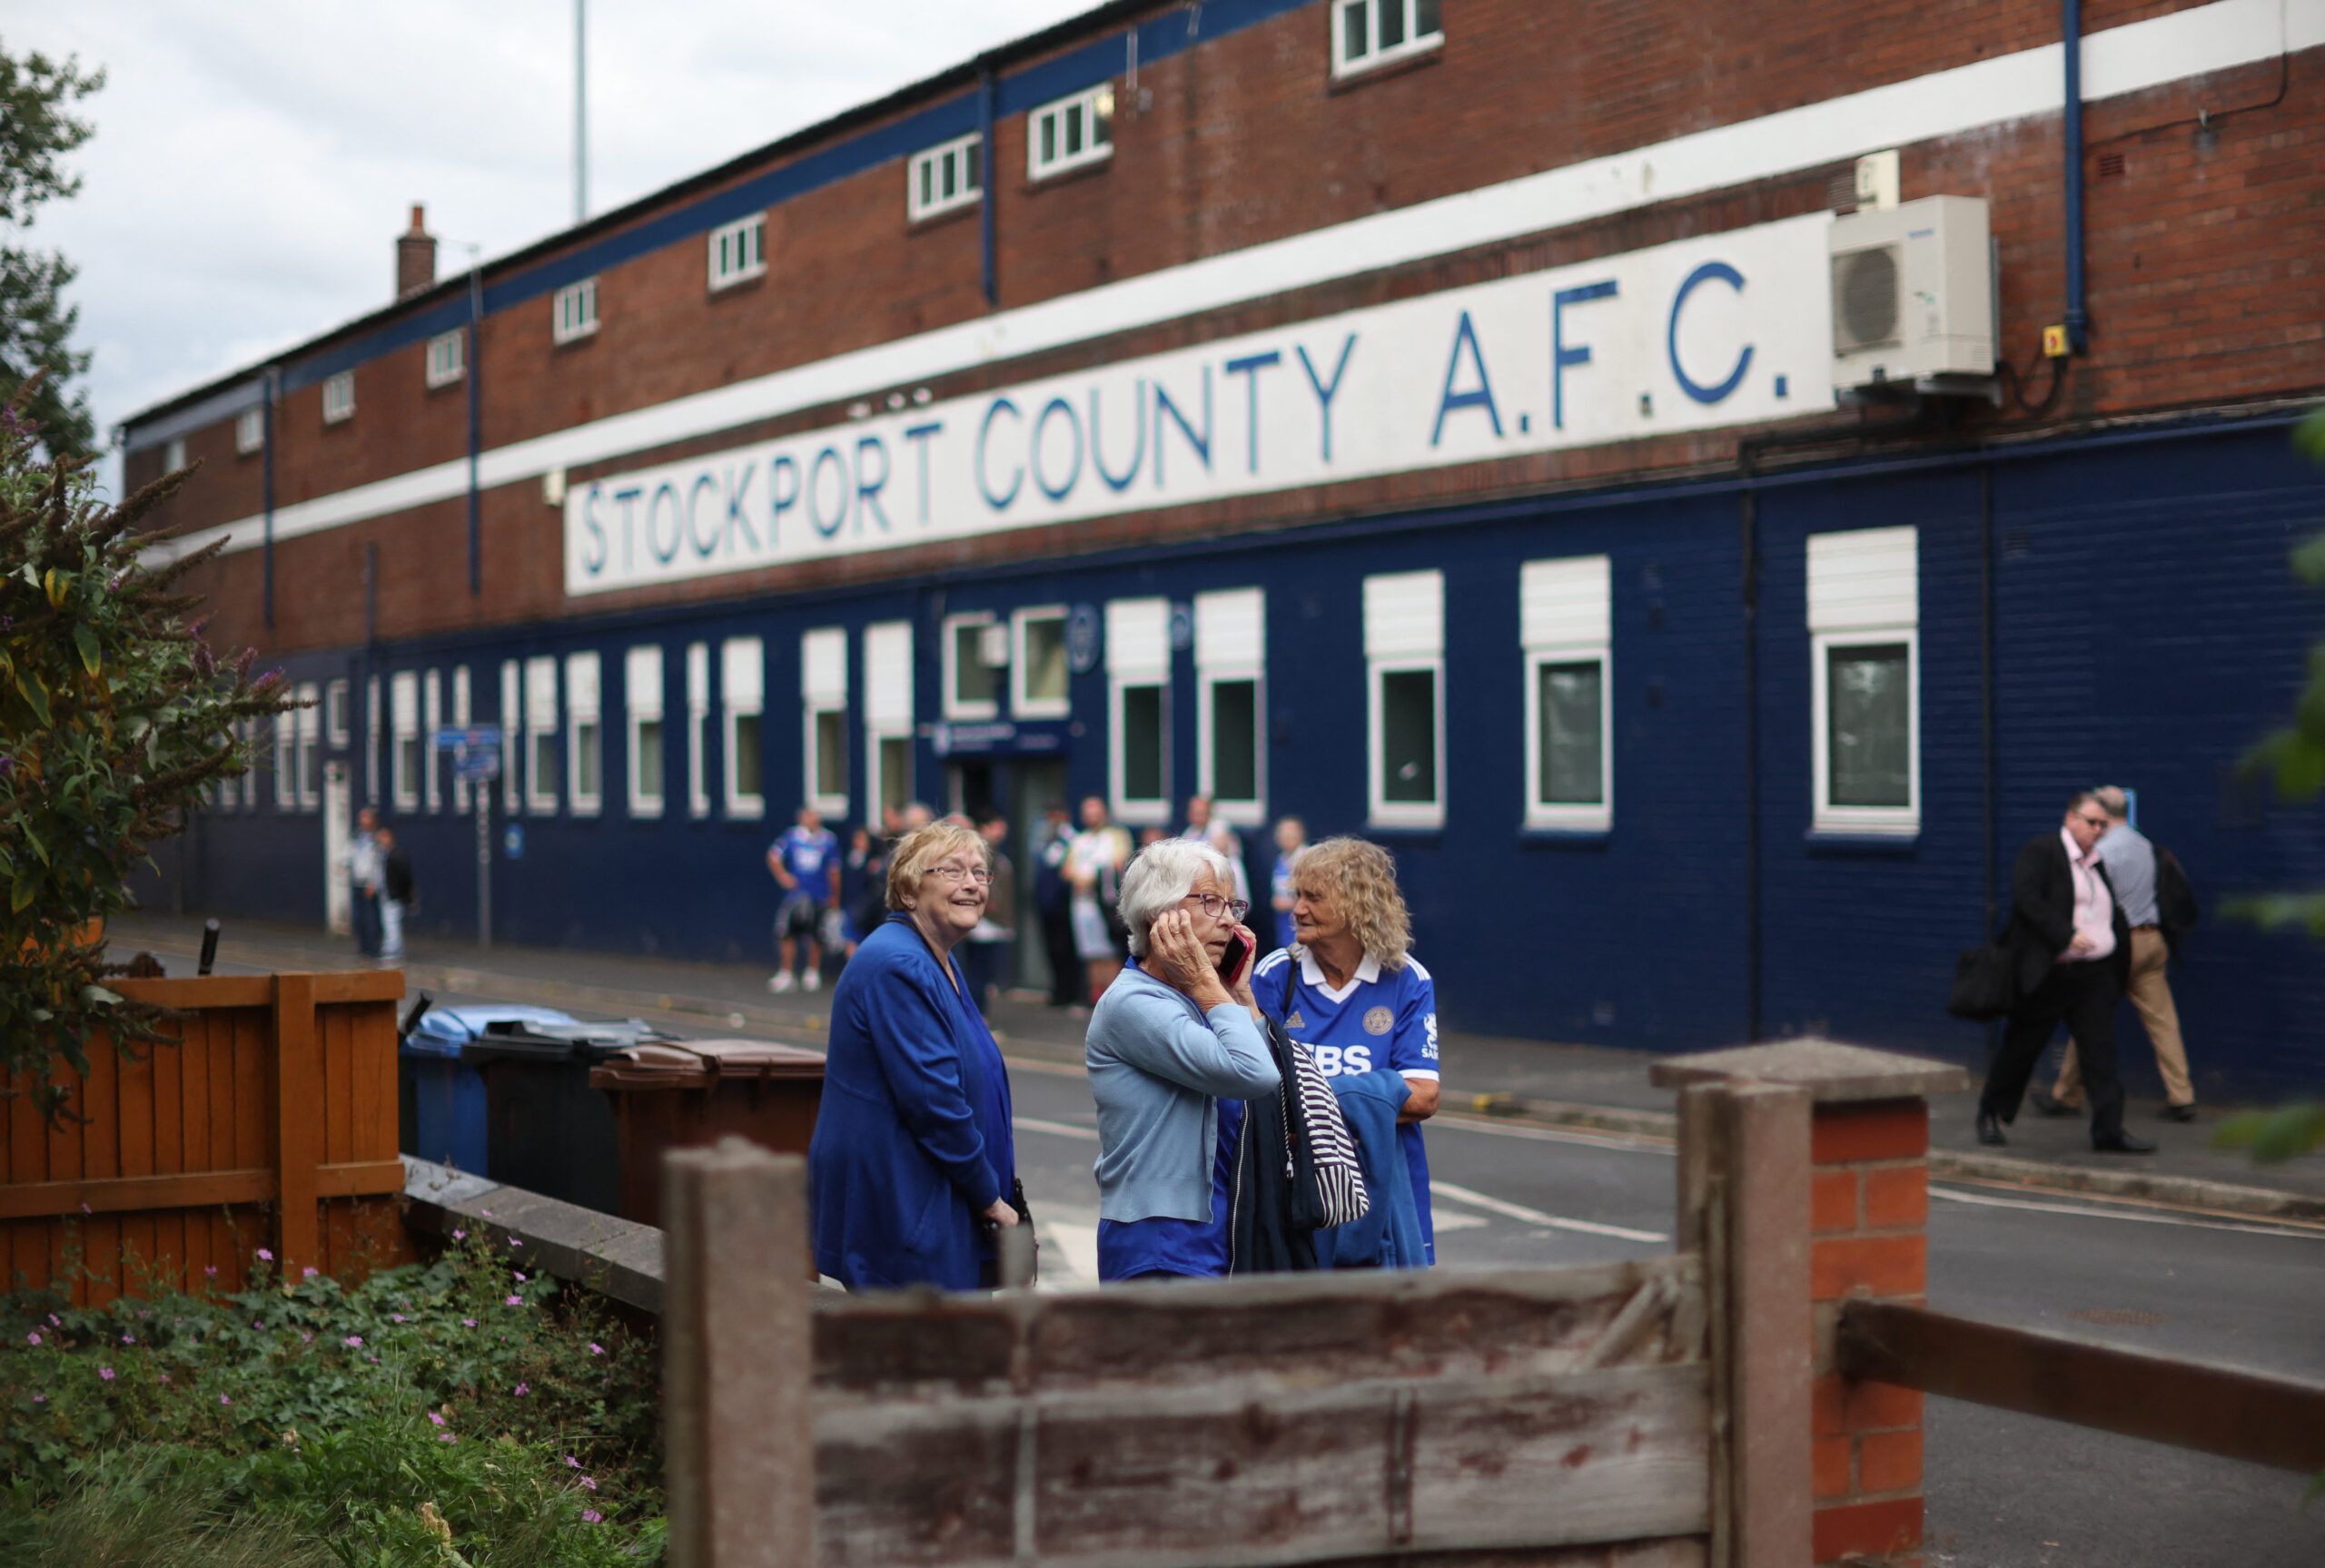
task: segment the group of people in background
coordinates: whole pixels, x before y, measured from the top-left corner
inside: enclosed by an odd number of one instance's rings
[[[1423,1123],[1440,1104],[1434,983],[1411,952],[1410,922],[1388,852],[1359,838],[1335,838],[1310,847],[1296,819],[1279,824],[1267,942],[1257,935],[1240,844],[1198,798],[1182,832],[1134,846],[1096,798],[1083,802],[1079,828],[1054,804],[1034,848],[1034,904],[1062,1006],[1093,1005],[1084,1049],[1099,1130],[1100,1278],[1130,1281],[1322,1267],[1426,1267],[1435,1261]],[[881,920],[859,925],[833,998],[825,1096],[809,1157],[817,1267],[848,1287],[991,1286],[998,1280],[1000,1232],[1032,1218],[1015,1169],[1007,1076],[971,962],[980,931],[1014,928],[992,898],[1005,881],[1002,828],[950,818],[909,829],[885,849]],[[783,871],[805,885],[796,854]]]
[[[380,822],[376,810],[366,805],[357,814],[355,833],[337,857],[338,866],[347,879],[351,900],[351,918],[360,956],[386,964],[401,963],[404,956],[405,919],[417,909],[417,887],[408,853],[398,844],[393,830]]]

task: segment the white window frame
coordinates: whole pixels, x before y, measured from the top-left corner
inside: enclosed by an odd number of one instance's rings
[[[255,811],[257,804],[257,778],[256,721],[247,717],[237,721],[237,733],[249,764],[239,778],[240,805],[245,811]]]
[[[1108,679],[1108,798],[1112,814],[1117,823],[1137,825],[1167,825],[1172,815],[1174,782],[1171,743],[1173,720],[1170,636],[1171,606],[1166,597],[1111,600],[1105,606],[1105,654]],[[1160,796],[1133,798],[1126,794],[1126,694],[1129,689],[1153,686],[1161,688]]]
[[[766,271],[765,247],[766,214],[762,212],[719,226],[709,232],[707,242],[707,267],[709,290],[717,291],[763,275]]]
[[[1419,0],[1335,0],[1329,12],[1332,74],[1335,78],[1353,76],[1441,48],[1444,41],[1441,5],[1437,30],[1425,34],[1419,32]],[[1382,13],[1392,9],[1402,12],[1405,37],[1400,44],[1383,48],[1374,42],[1364,54],[1351,58],[1347,52],[1346,15],[1360,7],[1367,15],[1367,41],[1377,40],[1380,34],[1380,19]]]
[[[1364,633],[1367,669],[1367,769],[1369,821],[1374,827],[1434,831],[1444,826],[1448,792],[1443,633],[1443,574],[1436,570],[1370,576],[1363,582]],[[1405,673],[1428,673],[1432,679],[1435,798],[1430,802],[1388,801],[1384,764],[1386,676]]]
[[[452,669],[450,724],[457,728],[467,729],[472,722],[472,693],[470,669],[466,666],[457,666]],[[454,765],[451,790],[452,807],[456,814],[466,814],[471,807],[470,783]]]
[[[294,775],[296,800],[301,812],[314,812],[320,805],[320,758],[322,716],[318,703],[320,689],[316,682],[300,684],[296,695],[303,705],[296,713]]]
[[[894,621],[867,625],[863,638],[866,768],[864,774],[865,823],[877,823],[888,784],[883,764],[883,744],[902,740],[906,745],[905,774],[899,798],[906,802],[914,798],[913,750],[915,705],[912,622]]]
[[[975,611],[948,616],[942,622],[940,656],[942,685],[939,707],[943,717],[949,722],[987,722],[999,717],[998,682],[994,698],[986,700],[960,700],[957,692],[957,653],[958,629],[973,626],[989,628],[996,624],[996,615],[988,611]]]
[[[1811,747],[1813,833],[1910,839],[1920,833],[1922,807],[1918,566],[1918,530],[1911,525],[1887,528],[1847,530],[1811,535],[1808,541],[1808,625],[1812,666]],[[1906,654],[1908,803],[1905,806],[1843,805],[1833,803],[1830,745],[1830,656],[1835,650],[1903,644]]]
[[[1193,601],[1194,650],[1197,678],[1197,791],[1211,798],[1215,817],[1235,827],[1256,828],[1266,826],[1267,775],[1265,650],[1265,593],[1260,587],[1198,593]],[[1254,795],[1246,799],[1223,795],[1217,788],[1213,690],[1220,684],[1247,683],[1253,686]]]
[[[515,660],[504,660],[500,666],[500,721],[501,735],[502,767],[501,778],[503,811],[514,816],[520,809],[523,798],[520,767],[523,758],[523,737],[520,665]]]
[[[913,154],[907,164],[907,208],[909,220],[917,222],[977,203],[984,195],[982,143],[981,134],[972,133]],[[941,188],[947,171],[954,172],[958,184],[951,194],[945,193]],[[972,159],[977,165],[975,180],[969,177]],[[924,197],[924,183],[935,188]]]
[[[186,444],[183,438],[172,438],[165,444],[163,461],[163,473],[173,472],[185,467],[187,459]]]
[[[419,676],[416,671],[393,672],[390,679],[391,718],[389,752],[391,803],[398,813],[416,810],[420,798],[420,782],[406,763],[405,742],[419,742]]]
[[[849,812],[847,724],[848,702],[847,636],[845,627],[823,627],[803,633],[800,644],[800,672],[803,736],[801,799],[808,802],[822,817],[836,821],[845,819]],[[841,732],[837,758],[844,788],[833,794],[821,790],[819,717],[835,713],[839,716]]]
[[[440,670],[430,669],[423,675],[421,705],[423,792],[423,810],[431,814],[440,812],[442,804],[441,774],[437,738],[441,727],[443,690]]]
[[[1020,607],[1011,614],[1011,710],[1014,719],[1064,719],[1071,716],[1071,666],[1067,671],[1068,691],[1058,697],[1034,696],[1027,688],[1033,667],[1028,654],[1028,627],[1031,622],[1054,620],[1059,624],[1061,639],[1071,612],[1064,604]]]
[[[261,450],[264,443],[265,429],[265,410],[260,407],[252,407],[239,413],[236,419],[236,450],[238,455],[248,455]]]
[[[430,338],[426,342],[425,381],[429,390],[460,382],[465,373],[464,329],[456,329]]]
[[[757,636],[728,637],[721,645],[720,694],[725,814],[731,819],[754,820],[765,817],[765,655],[763,640]],[[738,721],[747,717],[758,719],[761,759],[759,793],[746,794],[740,787],[737,740]]]
[[[328,744],[336,748],[347,746],[350,737],[348,709],[350,688],[348,680],[343,677],[329,681],[324,687],[323,711],[325,715],[324,730]]]
[[[381,735],[384,720],[381,677],[375,674],[367,676],[365,705],[366,750],[365,771],[365,801],[374,805],[383,798],[381,787],[380,755]]]
[[[1519,587],[1524,722],[1524,790],[1522,819],[1527,828],[1567,832],[1610,832],[1614,810],[1611,644],[1611,562],[1606,555],[1523,562]],[[1600,801],[1548,803],[1542,801],[1540,671],[1544,666],[1596,662],[1599,669]]]
[[[1111,159],[1113,150],[1112,129],[1115,94],[1111,80],[1040,105],[1026,115],[1027,177],[1035,182]],[[1084,128],[1083,146],[1073,153],[1060,153],[1045,160],[1040,155],[1044,124],[1055,123],[1062,127],[1069,112],[1079,111]],[[1103,125],[1106,132],[1106,140],[1094,141],[1090,133]]]
[[[553,656],[536,656],[524,661],[524,688],[526,784],[526,810],[532,815],[553,815],[557,811],[564,765],[545,770],[540,767],[540,741],[545,737],[554,741],[560,738],[558,692],[558,659]]]
[[[624,691],[627,810],[631,818],[658,819],[664,812],[668,781],[663,649],[658,644],[630,646],[624,655]],[[657,729],[651,744],[663,758],[661,787],[650,792],[644,787],[643,761],[648,746],[643,726],[650,724]]]
[[[278,812],[289,812],[296,808],[294,761],[295,740],[294,719],[290,712],[277,712],[272,717],[270,750],[270,761],[273,774],[273,803]]]
[[[565,767],[568,814],[579,817],[595,817],[602,810],[604,778],[604,738],[600,656],[594,649],[569,653],[564,661]],[[595,761],[596,788],[586,788],[582,767],[586,757]]]
[[[552,297],[552,342],[562,344],[596,334],[599,327],[599,278],[593,276],[559,288]]]
[[[335,374],[323,380],[322,391],[322,419],[325,424],[336,424],[351,419],[356,409],[354,370],[349,370]]]
[[[711,795],[707,772],[707,735],[711,707],[708,644],[694,641],[686,649],[687,772],[689,816],[698,819],[707,818],[711,810]]]

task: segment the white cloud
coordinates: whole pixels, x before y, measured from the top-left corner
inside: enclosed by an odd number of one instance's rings
[[[14,16],[3,43],[11,53],[74,54],[108,72],[107,86],[83,104],[97,133],[72,163],[85,180],[82,195],[45,210],[32,239],[64,250],[81,270],[69,296],[82,310],[77,343],[95,356],[85,382],[101,430],[133,412],[384,304],[391,291],[392,245],[413,202],[426,202],[431,232],[499,256],[567,226],[572,214],[572,5],[566,0],[402,0],[395,5],[322,5],[298,0],[189,6],[177,0],[98,0]],[[590,210],[602,212],[1090,7],[1091,0],[878,0],[845,5],[705,0],[677,6],[604,0],[589,8]]]

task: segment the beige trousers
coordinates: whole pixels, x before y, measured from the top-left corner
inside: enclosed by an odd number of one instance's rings
[[[2132,931],[2128,995],[2151,1040],[2168,1100],[2172,1105],[2192,1105],[2195,1100],[2176,1010],[2165,974],[2169,951],[2159,931],[2143,926]],[[2083,1102],[2081,1075],[2073,1044],[2071,1040],[2053,1095],[2063,1102],[2079,1109]]]

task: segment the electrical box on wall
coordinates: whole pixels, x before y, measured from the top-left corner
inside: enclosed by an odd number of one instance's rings
[[[1837,216],[1830,233],[1835,387],[1845,397],[1888,388],[1940,393],[1987,394],[1995,369],[1994,288],[1990,252],[1988,204],[1980,198],[1940,196]]]

